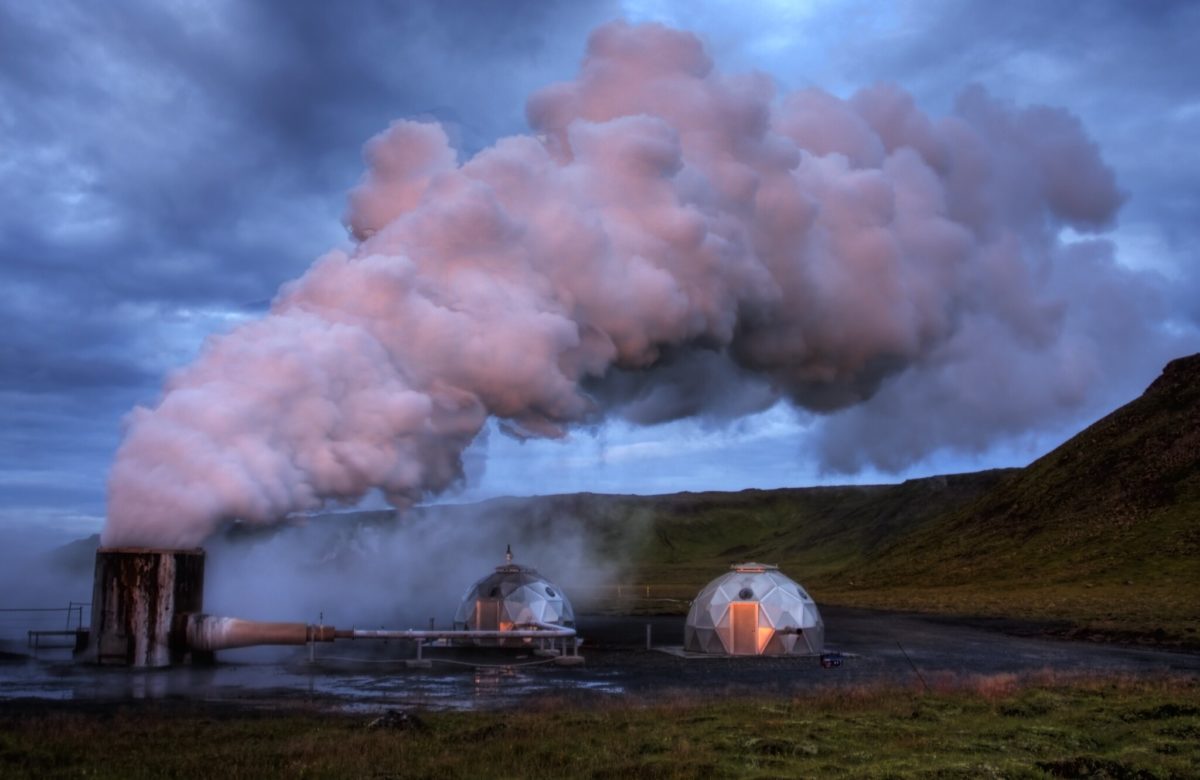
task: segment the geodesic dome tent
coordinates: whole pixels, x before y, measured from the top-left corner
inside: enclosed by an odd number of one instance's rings
[[[691,606],[685,626],[685,651],[735,655],[757,655],[820,654],[824,646],[824,626],[816,604],[801,586],[780,572],[777,567],[758,563],[742,563],[731,566],[732,571],[714,580],[701,590]]]
[[[547,580],[536,569],[513,563],[510,549],[506,554],[506,563],[497,567],[494,572],[474,583],[466,592],[455,615],[453,627],[457,630],[494,630],[504,631],[544,624],[574,628],[574,611],[568,599],[558,587]],[[478,644],[528,643],[532,640],[474,640]]]

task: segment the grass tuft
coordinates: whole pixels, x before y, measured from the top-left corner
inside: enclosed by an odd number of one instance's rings
[[[466,778],[561,778],[926,777],[1190,777],[1200,775],[1200,681],[1176,677],[1146,680],[1079,676],[1038,680],[992,675],[942,679],[928,692],[889,686],[855,686],[784,699],[726,698],[716,695],[675,695],[670,701],[632,708],[621,702],[601,702],[583,709],[561,700],[517,712],[421,712],[425,730],[365,728],[374,717],[289,711],[271,714],[216,706],[151,704],[81,710],[78,705],[19,702],[0,713],[0,777],[83,776],[106,778],[318,776]]]

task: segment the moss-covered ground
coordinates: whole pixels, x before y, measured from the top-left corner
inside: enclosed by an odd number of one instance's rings
[[[213,709],[212,705],[125,705],[82,711],[69,705],[17,704],[0,712],[0,775],[7,777],[270,777],[559,778],[1031,777],[1185,778],[1200,777],[1200,685],[1195,681],[1043,681],[1019,686],[1013,678],[1002,676],[939,682],[928,692],[892,689],[844,689],[793,699],[706,699],[693,697],[658,703],[625,701],[582,708],[558,700],[516,712],[420,712],[417,727],[367,727],[373,716],[294,711],[275,713]]]

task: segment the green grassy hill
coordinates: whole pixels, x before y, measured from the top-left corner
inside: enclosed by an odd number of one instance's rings
[[[1200,354],[1172,362],[1140,398],[1122,407],[1024,469],[1016,471],[978,499],[918,526],[825,580],[827,591],[840,600],[884,606],[916,606],[1067,619],[1105,633],[1128,631],[1196,643],[1200,616]]]
[[[688,493],[660,496],[592,497],[582,502],[561,502],[560,511],[588,518],[592,526],[606,535],[601,544],[610,544],[616,552],[631,539],[638,540],[631,558],[634,575],[657,583],[702,584],[735,561],[760,560],[792,568],[811,581],[835,575],[888,548],[897,538],[980,496],[1005,478],[1006,470],[912,480],[898,485],[882,485],[743,491],[735,493]]]
[[[961,584],[979,579],[1012,580],[1037,576],[1043,581],[1075,581],[1085,576],[1097,582],[1123,581],[1133,577],[1174,584],[1186,575],[1200,574],[1200,418],[1200,355],[1171,363],[1143,396],[1109,415],[1025,469],[1018,470],[977,501],[911,533],[878,556],[871,556],[871,572],[860,575],[868,582],[900,577],[931,584]]]

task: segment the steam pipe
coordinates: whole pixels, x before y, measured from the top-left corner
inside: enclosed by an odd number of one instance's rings
[[[575,629],[538,622],[529,623],[512,630],[389,630],[337,629],[331,626],[318,626],[301,623],[261,622],[199,614],[187,615],[186,642],[191,650],[214,651],[265,645],[303,645],[316,642],[332,642],[336,639],[400,639],[419,640],[468,638],[472,639],[495,638],[571,638],[576,636]]]
[[[212,651],[264,645],[303,645],[313,642],[332,642],[335,637],[335,628],[328,626],[316,626],[300,623],[262,622],[198,614],[187,615],[186,636],[187,645],[193,650]]]
[[[191,652],[193,662],[203,653],[264,645],[310,645],[340,639],[406,639],[416,641],[419,655],[422,642],[433,639],[574,639],[576,649],[579,643],[575,629],[536,621],[518,623],[513,630],[339,630],[331,626],[300,623],[262,622],[203,614],[202,610],[204,551],[136,548],[103,548],[97,551],[92,606],[92,618],[87,647],[82,655],[85,661],[141,667],[160,667],[183,662]]]
[[[404,639],[421,640],[446,638],[493,639],[509,638],[513,639],[534,638],[569,638],[577,636],[575,629],[541,622],[523,624],[532,628],[517,628],[510,630],[404,630],[379,629],[377,630],[347,629],[334,630],[334,638],[363,639]]]

